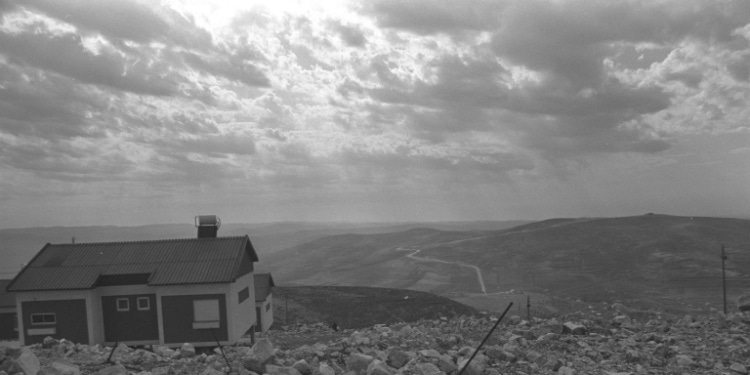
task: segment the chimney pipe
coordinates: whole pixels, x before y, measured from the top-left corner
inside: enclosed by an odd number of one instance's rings
[[[216,238],[218,230],[221,224],[221,221],[219,217],[215,215],[201,215],[195,217],[195,225],[197,228],[197,238]]]

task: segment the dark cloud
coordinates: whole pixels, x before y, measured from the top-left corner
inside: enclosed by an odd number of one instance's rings
[[[73,34],[54,35],[42,25],[37,25],[36,31],[14,34],[0,33],[0,53],[6,56],[10,62],[23,66],[28,65],[74,78],[81,82],[109,87],[134,93],[161,96],[175,95],[178,76],[168,71],[166,66],[157,62],[151,69],[145,64],[129,61],[120,54],[104,49],[97,54],[93,54],[82,45],[80,36]]]
[[[750,55],[743,60],[737,61],[728,65],[727,68],[733,78],[738,81],[745,82],[750,81]]]
[[[361,29],[356,26],[348,25],[342,23],[338,21],[331,21],[331,25],[332,29],[336,32],[345,44],[352,47],[364,47],[367,42],[367,40],[364,34]]]
[[[745,25],[750,17],[750,3],[742,0],[723,2],[702,2],[644,3],[637,5],[627,2],[598,2],[576,1],[561,3],[533,0],[515,3],[504,10],[499,29],[494,34],[492,45],[497,54],[510,62],[548,75],[548,79],[564,81],[578,89],[585,87],[596,87],[606,78],[603,63],[613,43],[632,43],[647,42],[659,44],[671,44],[686,38],[697,38],[709,43],[728,43],[741,38],[733,33],[736,28]]]
[[[84,31],[94,31],[100,33],[114,42],[118,40],[128,40],[140,43],[148,43],[154,41],[170,42],[185,46],[201,47],[206,48],[210,46],[212,38],[209,33],[195,26],[194,20],[185,17],[171,9],[160,7],[148,2],[134,1],[37,0],[36,0],[20,1],[20,5],[34,9],[59,20],[73,25]]]
[[[87,113],[102,110],[105,104],[103,99],[96,93],[83,90],[72,80],[66,77],[42,73],[34,69],[24,69],[8,65],[0,64],[0,131],[20,137],[31,136],[47,139],[62,139],[76,137],[100,137],[105,130],[95,126],[85,117]]]
[[[0,145],[3,151],[0,155],[0,163],[15,169],[28,171],[40,177],[68,181],[101,181],[114,179],[134,169],[134,163],[118,153],[108,153],[89,147],[82,147],[66,141],[46,141],[40,138],[29,138],[24,141],[11,143],[0,140]]]
[[[266,87],[270,86],[270,82],[263,72],[249,62],[244,60],[226,56],[219,57],[209,56],[203,57],[191,52],[185,52],[182,55],[186,63],[198,71],[223,77],[233,81],[238,81],[250,86]]]
[[[498,2],[479,0],[462,1],[440,0],[436,1],[426,0],[407,1],[391,0],[379,0],[375,1],[363,1],[361,11],[374,16],[382,27],[401,29],[424,35],[437,33],[460,34],[468,30],[483,30],[492,28],[499,11],[502,7]]]
[[[665,80],[672,81],[678,81],[689,87],[694,88],[698,88],[703,79],[703,73],[699,69],[695,68],[690,68],[677,71],[668,72],[663,75]]]

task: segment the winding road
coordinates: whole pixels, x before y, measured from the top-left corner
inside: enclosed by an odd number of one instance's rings
[[[413,251],[406,256],[409,258],[418,261],[436,262],[438,263],[458,265],[458,266],[463,267],[472,268],[476,273],[477,277],[482,293],[487,294],[487,293],[481,270],[478,266],[461,262],[453,261],[447,261],[438,259],[416,256],[421,251],[420,249],[406,248],[399,247],[397,250],[408,251]]]

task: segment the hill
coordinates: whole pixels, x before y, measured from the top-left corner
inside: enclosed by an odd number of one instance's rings
[[[275,326],[324,322],[331,324],[335,322],[340,327],[346,329],[367,327],[379,324],[390,324],[400,322],[412,322],[424,319],[437,319],[443,317],[473,316],[478,314],[477,310],[449,299],[429,293],[409,290],[365,287],[327,286],[287,286],[273,288]]]
[[[548,297],[559,297],[592,302],[622,302],[643,308],[670,309],[678,311],[703,310],[713,307],[722,309],[720,245],[725,244],[727,254],[726,273],[730,304],[739,294],[750,290],[750,221],[741,219],[650,215],[612,218],[556,219],[495,231],[443,231],[431,229],[415,229],[403,232],[372,235],[349,235],[325,237],[293,248],[277,252],[267,257],[263,267],[273,270],[277,284],[340,285],[364,285],[425,290],[459,299],[470,304],[472,299],[496,295],[498,299],[507,298],[507,290],[520,289]],[[482,280],[488,294],[482,293]]]

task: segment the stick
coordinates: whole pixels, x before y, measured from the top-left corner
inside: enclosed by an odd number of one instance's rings
[[[221,352],[227,364],[229,371],[228,373],[231,373],[232,369],[228,359],[225,354],[221,345],[217,337],[213,328],[210,329],[215,340],[217,344],[217,345]]]
[[[458,375],[462,375],[464,371],[477,354],[481,348],[489,338],[494,331],[502,320],[513,304],[511,301],[503,313],[485,337],[469,359],[459,372]]]

